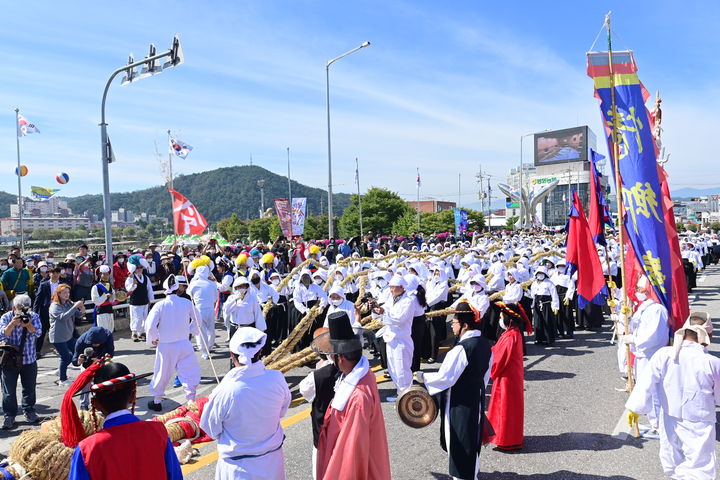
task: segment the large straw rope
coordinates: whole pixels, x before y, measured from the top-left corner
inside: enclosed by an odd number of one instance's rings
[[[8,457],[12,468],[15,463],[21,467],[15,469],[18,480],[23,475],[18,471],[24,469],[28,478],[35,480],[55,480],[68,477],[69,474],[71,459],[75,449],[65,446],[60,439],[60,417],[41,424],[40,430],[28,430],[22,433],[11,445]],[[79,416],[86,434],[89,435],[95,432],[91,412],[79,411]],[[104,420],[101,415],[97,414],[98,428],[100,428]]]
[[[262,361],[267,365],[279,359],[279,357],[292,350],[312,324],[314,320],[321,312],[320,306],[316,305],[309,309],[301,320],[283,342],[267,356]]]

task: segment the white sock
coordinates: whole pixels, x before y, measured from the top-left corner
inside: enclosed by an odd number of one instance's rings
[[[164,397],[161,397],[155,396],[153,400],[155,404],[160,404],[163,398]]]

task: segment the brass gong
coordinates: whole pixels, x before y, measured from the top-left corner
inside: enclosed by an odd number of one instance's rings
[[[431,424],[436,418],[438,414],[438,407],[434,398],[428,393],[426,389],[418,385],[413,385],[403,392],[396,402],[397,406],[397,410],[401,420],[407,425],[413,428],[422,428]]]

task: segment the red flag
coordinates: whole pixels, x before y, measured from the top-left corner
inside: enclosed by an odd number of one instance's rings
[[[205,230],[207,226],[207,222],[203,216],[187,198],[173,189],[168,189],[173,197],[173,211],[175,234],[202,234]]]
[[[577,282],[578,306],[581,310],[590,302],[598,305],[604,305],[608,295],[608,291],[599,257],[591,233],[590,228],[577,192],[573,190],[573,201],[567,228],[567,245],[566,254],[567,274],[571,275],[577,270],[578,275]]]
[[[674,332],[682,327],[690,312],[687,285],[683,265],[679,243],[679,239],[674,218],[673,206],[673,202],[670,197],[670,193],[668,183],[668,175],[662,167],[658,164],[658,173],[661,184],[661,188],[663,196],[663,205],[665,229],[671,252],[670,256],[672,271],[672,291],[671,298],[672,304],[671,323]]]

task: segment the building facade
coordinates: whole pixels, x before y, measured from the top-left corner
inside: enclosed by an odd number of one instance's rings
[[[27,217],[23,216],[23,230],[28,231],[39,229],[62,229],[73,230],[83,227],[90,229],[91,224],[90,219],[86,217],[71,216],[65,217],[56,216],[48,217]],[[19,235],[20,231],[20,219],[15,217],[8,217],[4,218],[0,218],[0,235],[6,236]]]
[[[436,213],[444,210],[456,208],[456,203],[452,202],[432,200],[422,200],[418,202],[414,201],[409,201],[408,203],[417,213],[418,209],[421,213]]]

